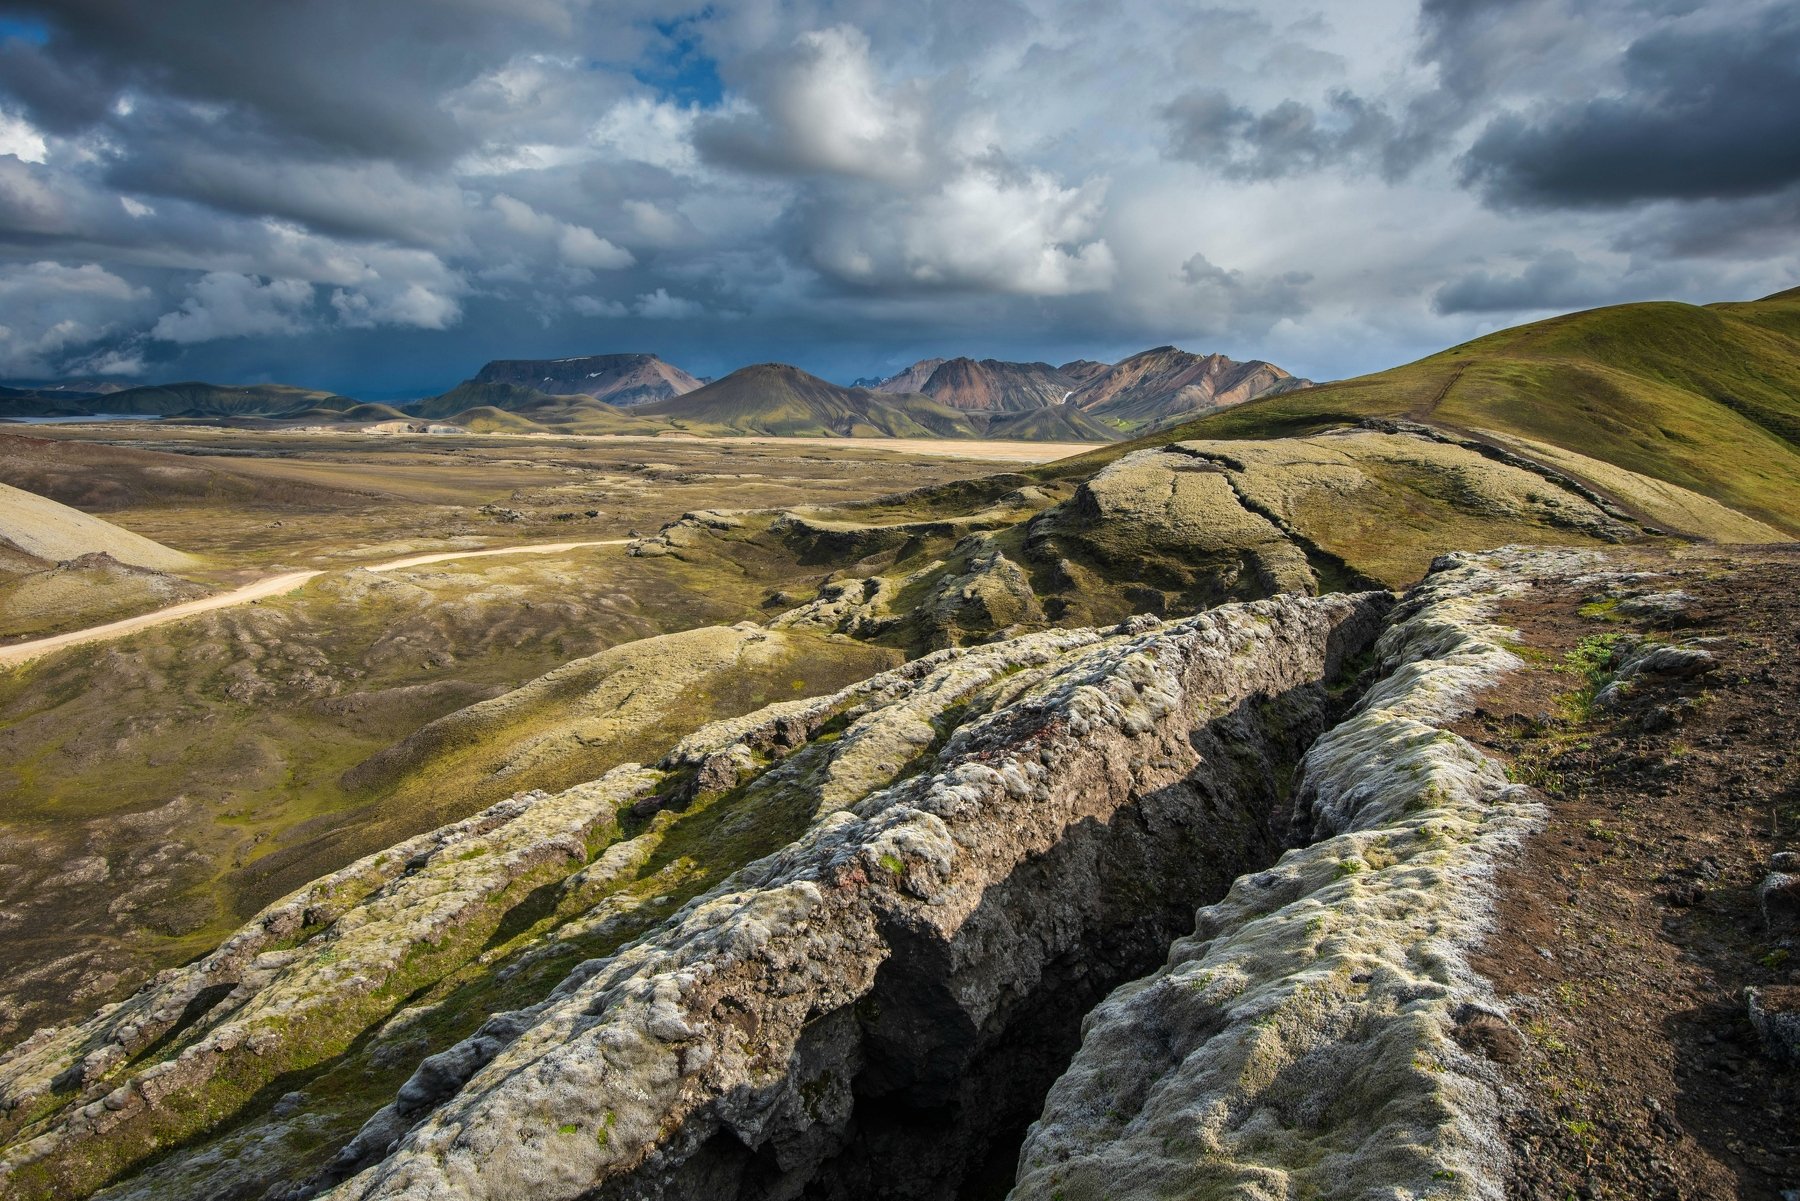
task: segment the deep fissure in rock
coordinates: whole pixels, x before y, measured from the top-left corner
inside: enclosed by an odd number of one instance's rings
[[[752,1147],[728,1127],[714,1133],[668,1177],[600,1190],[596,1197],[654,1196],[727,1201],[845,1201],[873,1197],[912,1201],[988,1201],[1009,1191],[1024,1134],[1079,1045],[1081,1020],[1110,990],[1159,966],[1173,940],[1192,931],[1195,908],[1221,898],[1238,876],[1267,867],[1291,844],[1290,795],[1294,765],[1349,701],[1315,682],[1276,696],[1254,696],[1189,735],[1201,765],[1178,782],[1151,790],[1104,821],[1088,820],[1068,829],[1058,843],[991,887],[952,940],[897,922],[883,933],[892,950],[868,997],[814,1021],[796,1052],[797,1108],[806,1115]]]

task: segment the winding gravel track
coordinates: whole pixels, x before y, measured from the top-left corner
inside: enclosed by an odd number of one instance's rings
[[[0,648],[0,666],[15,665],[67,647],[108,640],[198,614],[255,601],[286,592],[324,573],[324,568],[290,572],[264,578],[238,588],[105,624]],[[532,544],[485,549],[430,553],[359,566],[366,570],[386,572],[453,560],[516,554],[542,554],[563,552],[588,547],[625,545],[630,539]]]

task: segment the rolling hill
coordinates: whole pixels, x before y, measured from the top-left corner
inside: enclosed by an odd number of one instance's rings
[[[141,386],[111,393],[104,398],[104,410],[113,413],[152,415],[284,417],[312,409],[347,410],[361,403],[357,400],[328,392],[278,384],[234,386],[189,381],[160,385]]]
[[[732,433],[782,436],[915,437],[976,437],[981,432],[956,410],[923,396],[844,388],[786,364],[767,363],[748,366],[684,396],[640,406],[633,412],[644,417],[660,419],[696,433]]]
[[[1752,301],[1703,306],[1666,302],[1629,304],[1574,313],[1490,334],[1407,365],[1362,377],[1257,399],[1056,465],[1057,475],[1078,474],[1132,452],[1184,439],[1272,439],[1376,421],[1412,422],[1549,463],[1651,521],[1677,531],[1690,529],[1680,506],[1657,494],[1656,482],[1701,495],[1792,534],[1800,534],[1800,288]]]
[[[180,570],[197,564],[193,557],[47,497],[0,483],[0,544],[48,564],[104,553],[121,563],[158,570]]]
[[[1074,405],[1059,404],[1015,413],[1001,413],[977,415],[977,419],[985,419],[984,436],[989,438],[1036,441],[1108,442],[1118,440],[1118,431],[1100,423]]]
[[[631,406],[685,394],[703,386],[701,380],[649,353],[620,353],[545,360],[496,360],[486,364],[470,382],[478,384],[509,384],[522,386],[553,396],[585,395],[617,405]]]
[[[533,432],[554,429],[562,432],[588,434],[655,433],[667,428],[666,424],[642,419],[635,412],[582,393],[551,394],[520,384],[469,380],[439,396],[409,408],[413,417],[446,421],[479,432]]]
[[[95,404],[101,394],[70,390],[0,386],[0,417],[76,416],[93,414],[97,409]]]
[[[700,387],[702,381],[650,354],[611,354],[546,360],[498,360],[487,362],[475,376],[442,394],[411,405],[411,412],[426,418],[449,418],[478,406],[542,419],[540,415],[584,412],[581,401],[597,401],[613,407],[629,407],[683,395]],[[606,425],[605,417],[591,417],[590,424]]]

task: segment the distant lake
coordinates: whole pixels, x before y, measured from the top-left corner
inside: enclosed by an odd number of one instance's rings
[[[76,416],[69,415],[57,416],[7,417],[0,418],[0,423],[11,423],[35,425],[106,422],[115,421],[152,421],[157,419],[155,415],[98,413],[90,415]]]

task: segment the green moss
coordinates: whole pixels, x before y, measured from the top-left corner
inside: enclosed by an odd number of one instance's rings
[[[1617,610],[1621,601],[1617,597],[1605,597],[1582,604],[1579,609],[1580,616],[1594,620],[1612,621],[1618,619]]]

